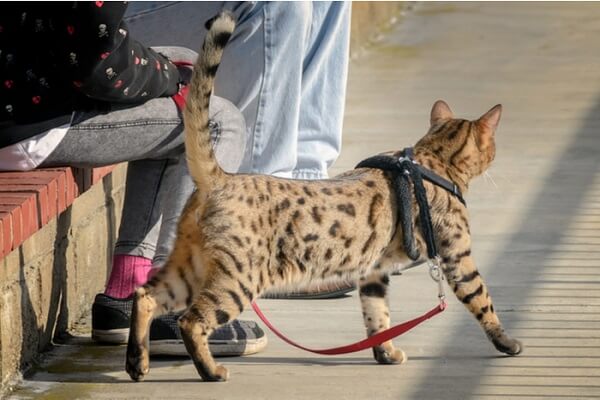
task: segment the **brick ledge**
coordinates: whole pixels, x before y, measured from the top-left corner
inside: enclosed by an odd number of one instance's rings
[[[98,168],[71,168],[73,167],[41,169],[25,172],[0,172],[0,259],[4,257],[17,248],[28,238],[71,205],[76,198],[113,171],[116,166],[109,166]]]

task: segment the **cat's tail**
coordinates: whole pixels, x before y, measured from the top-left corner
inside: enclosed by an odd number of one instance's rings
[[[209,103],[215,76],[220,63],[223,51],[235,27],[235,20],[231,13],[224,11],[207,23],[208,32],[194,68],[184,112],[185,144],[187,163],[190,174],[199,191],[210,190],[225,174],[218,164],[215,158],[210,137],[209,120]]]

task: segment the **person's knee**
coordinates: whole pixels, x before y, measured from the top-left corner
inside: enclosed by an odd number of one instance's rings
[[[192,64],[196,61],[198,54],[197,52],[191,49],[185,47],[177,46],[153,46],[152,49],[157,52],[163,55],[173,62],[181,62],[192,63]]]
[[[227,172],[237,172],[241,164],[244,154],[246,146],[246,126],[244,117],[237,107],[227,100],[213,95],[210,102],[209,118],[210,116],[211,138],[213,141],[215,155],[220,166]]]

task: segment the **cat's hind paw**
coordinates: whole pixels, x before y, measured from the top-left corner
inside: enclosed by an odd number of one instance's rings
[[[393,349],[391,352],[379,347],[374,347],[373,350],[375,360],[380,364],[402,364],[406,362],[408,358],[407,357],[403,350],[399,349]]]
[[[492,341],[497,350],[506,354],[513,356],[517,355],[521,353],[523,349],[523,344],[519,341],[515,339],[512,339],[506,336],[505,336]]]

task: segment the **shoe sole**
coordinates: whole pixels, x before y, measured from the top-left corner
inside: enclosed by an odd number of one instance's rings
[[[225,341],[209,340],[209,345],[211,352],[214,357],[241,356],[255,354],[263,350],[268,345],[268,340],[266,336],[248,341],[238,341],[240,342]],[[168,340],[150,340],[150,351],[151,355],[173,356],[187,356],[189,355],[182,340],[176,339]],[[100,343],[113,344],[127,344],[129,333],[129,328],[104,330],[92,330],[92,339]]]
[[[124,328],[120,329],[103,330],[95,329],[92,330],[92,339],[96,341],[101,343],[112,344],[125,344],[128,342],[129,332],[129,328]]]
[[[221,341],[209,340],[209,347],[211,352],[214,357],[224,357],[245,356],[255,354],[265,349],[268,343],[267,336],[249,341],[241,341],[237,343],[229,341]],[[182,340],[156,340],[150,342],[150,354],[157,356],[190,356],[185,347]]]

